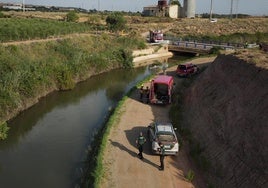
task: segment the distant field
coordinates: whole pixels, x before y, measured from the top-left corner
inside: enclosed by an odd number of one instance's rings
[[[152,30],[158,29],[163,30],[166,35],[184,38],[202,39],[228,41],[241,43],[246,42],[268,42],[268,18],[257,17],[234,19],[218,19],[217,23],[212,23],[207,19],[202,18],[190,19],[176,19],[156,17],[146,17],[125,15],[125,19],[127,20],[127,28],[124,32],[128,34],[135,33],[141,35],[151,29]],[[0,25],[0,42],[35,39],[38,38],[46,38],[52,36],[56,36],[74,33],[83,33],[96,30],[102,30],[106,28],[106,24],[105,20],[108,14],[106,13],[99,13],[91,14],[79,13],[79,23],[72,23],[64,21],[67,13],[61,12],[19,12],[11,11],[3,13],[10,18],[1,18]]]
[[[92,30],[92,26],[88,24],[82,23],[75,23],[60,21],[46,19],[32,18],[24,19],[26,18],[2,18],[0,22],[0,42],[16,41],[33,39],[40,38],[45,38],[53,36],[58,36],[73,33],[83,33]]]

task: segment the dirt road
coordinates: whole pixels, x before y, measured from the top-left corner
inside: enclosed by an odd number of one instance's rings
[[[159,171],[158,168],[160,164],[159,156],[151,154],[150,145],[149,141],[145,144],[144,153],[144,159],[140,160],[137,156],[138,150],[136,147],[135,141],[141,130],[146,135],[148,125],[153,121],[170,121],[168,115],[170,107],[166,106],[149,105],[139,101],[139,96],[138,91],[132,93],[131,97],[127,99],[122,109],[122,114],[119,123],[113,127],[109,136],[107,147],[104,158],[104,164],[105,174],[100,187],[107,188],[115,187],[118,188],[141,188],[145,187],[162,188],[191,188],[196,187],[201,188],[206,187],[202,177],[194,167],[186,151],[188,147],[182,147],[178,156],[167,156],[165,159],[165,171]],[[199,64],[212,62],[215,59],[214,58],[202,58],[194,60],[193,62]],[[191,184],[185,177],[189,170],[193,170],[195,174],[194,180]],[[167,70],[168,75],[174,75],[174,71],[176,67],[172,67]],[[181,79],[174,77],[175,79],[176,87],[180,87]]]

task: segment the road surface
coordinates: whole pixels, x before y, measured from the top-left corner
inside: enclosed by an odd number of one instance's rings
[[[105,174],[101,184],[101,188],[147,188],[151,187],[156,188],[200,188],[207,187],[202,176],[195,167],[189,156],[187,151],[188,149],[187,144],[184,145],[177,156],[169,156],[165,157],[165,170],[160,172],[158,168],[160,164],[159,156],[150,154],[150,144],[147,139],[144,149],[144,159],[140,160],[137,155],[138,151],[135,141],[141,130],[146,135],[148,125],[153,121],[169,121],[169,112],[170,106],[149,105],[139,101],[139,94],[137,90],[126,100],[121,110],[122,115],[121,115],[119,123],[112,128],[108,139],[108,143],[105,151],[104,160],[104,168]],[[195,63],[199,64],[212,62],[216,57],[210,58],[200,58],[192,61]],[[192,183],[187,180],[186,176],[189,170],[193,170],[195,175],[194,180]],[[174,71],[176,67],[172,67],[167,70],[168,75],[174,75]],[[180,86],[182,79],[180,79],[175,76],[176,87]]]

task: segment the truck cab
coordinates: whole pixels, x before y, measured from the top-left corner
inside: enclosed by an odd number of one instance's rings
[[[150,35],[150,41],[151,43],[155,43],[162,42],[164,40],[163,33],[161,30],[155,30],[153,31],[151,30],[149,31]]]

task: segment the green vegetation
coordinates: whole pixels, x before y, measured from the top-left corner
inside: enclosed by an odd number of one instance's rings
[[[113,31],[118,31],[126,29],[126,22],[127,22],[123,16],[123,14],[119,12],[113,12],[113,13],[107,16],[106,21],[109,29]]]
[[[67,13],[66,18],[67,22],[74,22],[78,21],[79,17],[77,13],[74,11],[69,11],[71,12]]]
[[[213,18],[230,18],[231,15],[227,14],[213,14]],[[252,16],[245,14],[236,14],[238,15],[233,15],[233,17],[240,18],[248,18]],[[210,14],[208,13],[204,13],[200,15],[202,16],[200,17],[205,18],[210,18]]]
[[[3,140],[7,138],[7,136],[9,128],[7,125],[6,121],[5,123],[0,123],[0,140]]]
[[[102,137],[98,137],[103,139],[99,139],[100,144],[97,144],[99,148],[96,152],[97,155],[94,156],[97,156],[94,162],[95,168],[93,174],[90,174],[94,177],[93,178],[91,177],[87,178],[86,187],[90,187],[89,185],[91,184],[92,186],[92,181],[94,181],[94,186],[92,187],[96,187],[96,188],[100,186],[101,177],[102,177],[104,173],[103,164],[103,160],[104,152],[108,142],[108,137],[112,126],[113,126],[118,123],[121,112],[121,109],[124,103],[127,98],[127,96],[125,96],[118,104],[112,115],[110,117],[108,122],[104,128],[99,134],[102,134]]]
[[[172,5],[179,5],[177,6],[181,7],[181,5],[179,1],[177,0],[171,0],[170,3]]]
[[[216,55],[220,54],[220,51],[224,49],[223,48],[214,46],[214,47],[211,48],[209,54],[215,54]]]
[[[189,170],[186,176],[186,179],[191,182],[193,181],[194,177],[194,172],[191,170]]]
[[[90,155],[88,158],[91,159],[95,156],[94,160],[90,160],[90,161],[87,165],[87,169],[85,175],[85,182],[83,182],[83,187],[93,187],[97,188],[100,187],[101,179],[104,175],[103,162],[104,152],[107,146],[108,141],[108,137],[110,133],[112,127],[119,123],[118,122],[122,113],[123,106],[125,102],[131,94],[145,82],[151,79],[152,75],[147,76],[144,80],[140,82],[127,93],[118,104],[116,108],[111,113],[108,120],[104,127],[100,130],[96,136],[95,136],[93,149],[91,150]]]
[[[5,17],[3,13],[1,11],[0,13],[0,18],[4,18]]]
[[[87,167],[86,175],[84,185],[85,183],[84,187],[94,187],[96,188],[100,186],[101,178],[102,178],[104,174],[103,163],[104,152],[106,148],[108,141],[108,137],[110,133],[112,127],[116,125],[118,122],[122,112],[122,106],[124,105],[125,101],[133,90],[135,89],[133,87],[128,93],[118,104],[115,110],[112,112],[110,117],[105,126],[99,132],[96,137],[94,144],[95,146],[91,152],[91,154],[89,158],[92,158],[92,156],[96,156]],[[93,169],[93,173],[91,173],[92,171]]]
[[[142,41],[136,38],[116,37],[105,34],[97,36],[87,36],[70,39],[64,39],[55,41],[38,43],[33,43],[29,45],[18,45],[0,46],[0,106],[0,120],[4,120],[7,115],[32,99],[35,99],[53,90],[63,90],[72,89],[77,81],[87,79],[92,73],[97,74],[101,72],[117,68],[128,68],[132,67],[132,49],[137,49]]]
[[[207,42],[213,41],[211,42],[225,43],[236,43],[244,45],[246,42],[249,43],[257,43],[265,41],[268,41],[268,33],[264,33],[258,32],[253,34],[245,33],[235,33],[227,35],[222,35],[218,36],[214,35],[198,35],[200,36],[193,35],[189,35],[185,37],[182,38],[185,40],[190,40],[194,41],[194,40],[198,41]]]
[[[42,38],[47,38],[47,37],[63,35],[73,33],[85,33],[90,31],[93,29],[92,26],[86,23],[79,23],[59,21],[52,20],[46,19],[41,19],[33,18],[29,19],[15,18],[2,18],[0,22],[0,42],[16,41],[33,39]]]

